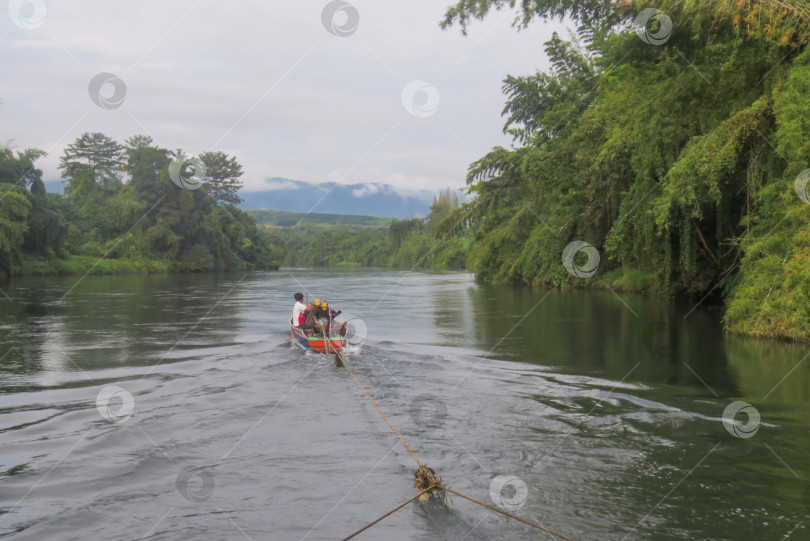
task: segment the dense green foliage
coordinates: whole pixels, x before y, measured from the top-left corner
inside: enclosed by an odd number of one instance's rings
[[[497,148],[470,166],[468,186],[475,199],[455,212],[449,221],[464,224],[476,235],[467,266],[484,282],[585,285],[587,279],[574,277],[561,266],[561,254],[568,243],[579,239],[593,245],[601,255],[601,266],[592,283],[635,289],[654,289],[677,297],[725,302],[727,329],[753,334],[810,340],[810,206],[795,194],[794,181],[810,164],[810,55],[807,45],[810,10],[802,3],[785,0],[701,0],[645,2],[541,0],[519,3],[514,0],[462,0],[448,10],[444,25],[465,25],[495,9],[518,7],[516,26],[528,25],[534,18],[568,17],[580,23],[576,38],[565,40],[555,34],[545,47],[553,66],[549,72],[506,78],[505,132],[514,135],[516,149]],[[641,10],[653,5],[671,18],[673,31],[666,41],[655,46],[638,37],[631,23]],[[655,34],[665,29],[660,19],[649,20],[648,32]]]
[[[444,231],[439,227],[447,218],[461,207],[457,194],[446,190],[435,197],[428,217],[402,220],[386,220],[388,227],[377,225],[350,225],[352,217],[344,216],[336,219],[341,225],[326,223],[295,222],[293,227],[275,229],[267,235],[275,238],[277,243],[283,243],[286,249],[285,263],[294,266],[315,266],[346,265],[409,268],[464,269],[473,234],[468,230]]]
[[[242,171],[235,159],[221,152],[204,153],[200,157],[210,175],[197,190],[182,189],[170,179],[169,166],[172,160],[184,155],[154,146],[150,137],[136,136],[121,144],[100,133],[85,133],[68,146],[59,163],[66,182],[65,195],[46,193],[41,172],[33,163],[45,154],[36,148],[15,154],[7,148],[0,149],[0,275],[22,274],[106,272],[157,272],[162,271],[193,272],[230,269],[277,268],[276,260],[284,253],[269,238],[259,235],[253,218],[235,207]]]

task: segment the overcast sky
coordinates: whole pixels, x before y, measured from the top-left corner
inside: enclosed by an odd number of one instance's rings
[[[85,0],[11,0],[0,29],[4,66],[1,72],[0,142],[18,149],[40,147],[50,154],[39,162],[46,180],[59,179],[58,160],[65,146],[84,132],[100,131],[120,141],[133,134],[150,134],[159,145],[193,154],[218,149],[236,156],[245,168],[245,190],[262,190],[268,177],[283,177],[313,182],[386,183],[402,190],[462,187],[467,166],[495,145],[511,145],[510,139],[502,134],[504,97],[499,89],[506,74],[529,74],[548,66],[542,47],[554,28],[539,22],[520,33],[510,26],[514,14],[500,11],[471,27],[466,38],[457,27],[441,31],[438,24],[451,0],[352,0],[348,6],[320,0],[254,1],[230,0]],[[91,99],[90,83],[98,73],[114,74],[127,86],[125,91],[99,77],[101,98]]]

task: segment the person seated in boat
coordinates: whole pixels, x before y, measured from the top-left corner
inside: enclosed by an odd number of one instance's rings
[[[296,302],[294,306],[292,316],[290,321],[293,326],[299,327],[303,325],[305,320],[305,316],[306,306],[303,302],[304,297],[302,293],[298,292],[294,294],[294,298]]]
[[[333,336],[335,332],[341,337],[345,337],[347,333],[347,328],[346,328],[348,321],[339,322],[335,319],[343,312],[340,310],[336,310],[329,308],[328,311],[330,319],[332,324]]]
[[[305,334],[310,335],[315,332],[316,322],[316,315],[320,309],[321,303],[318,298],[314,299],[312,304],[306,304],[303,316],[304,320],[301,326],[305,333]]]
[[[322,302],[318,299],[314,300],[312,312],[313,326],[320,334],[323,330],[328,332],[329,324],[328,302]]]
[[[343,312],[329,307],[328,302],[325,301],[320,304],[320,311],[316,312],[317,322],[320,326],[328,334],[330,330],[330,325],[333,329],[338,331],[340,336],[346,336],[346,322],[339,323],[334,319]]]

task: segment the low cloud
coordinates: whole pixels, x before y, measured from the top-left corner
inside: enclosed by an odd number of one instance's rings
[[[380,191],[380,186],[377,184],[368,184],[352,191],[352,195],[357,198],[363,198],[363,197],[377,193]]]
[[[262,191],[275,191],[295,189],[299,187],[297,183],[287,180],[267,180],[262,186]]]
[[[363,0],[349,0],[361,15],[357,32],[343,39],[327,32],[319,18],[326,0],[279,3],[169,3],[147,0],[128,2],[89,0],[76,4],[50,2],[43,26],[28,30],[19,29],[6,16],[0,27],[5,65],[0,78],[0,141],[13,140],[16,148],[39,147],[51,154],[39,163],[46,179],[59,179],[58,161],[66,146],[84,132],[102,132],[120,142],[133,134],[149,134],[159,146],[195,154],[209,150],[228,150],[245,165],[245,191],[280,189],[283,184],[268,184],[264,179],[281,177],[312,182],[332,181],[342,184],[389,184],[399,190],[463,187],[467,166],[494,146],[511,144],[501,132],[504,99],[499,90],[505,75],[531,73],[546,63],[541,46],[555,28],[537,24],[519,33],[508,25],[512,16],[504,12],[472,26],[466,39],[456,27],[442,32],[437,24],[447,6],[434,0],[419,0],[390,6]],[[433,83],[442,97],[437,112],[428,118],[416,118],[403,107],[400,94],[408,82],[419,79]],[[126,82],[126,99],[118,109],[104,110],[88,97],[88,82],[99,72],[114,73]]]

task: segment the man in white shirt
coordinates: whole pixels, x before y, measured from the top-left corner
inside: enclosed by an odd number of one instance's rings
[[[291,321],[292,325],[297,327],[300,326],[300,315],[306,311],[306,305],[302,302],[304,298],[303,294],[297,291],[294,295],[296,302],[294,306]]]

